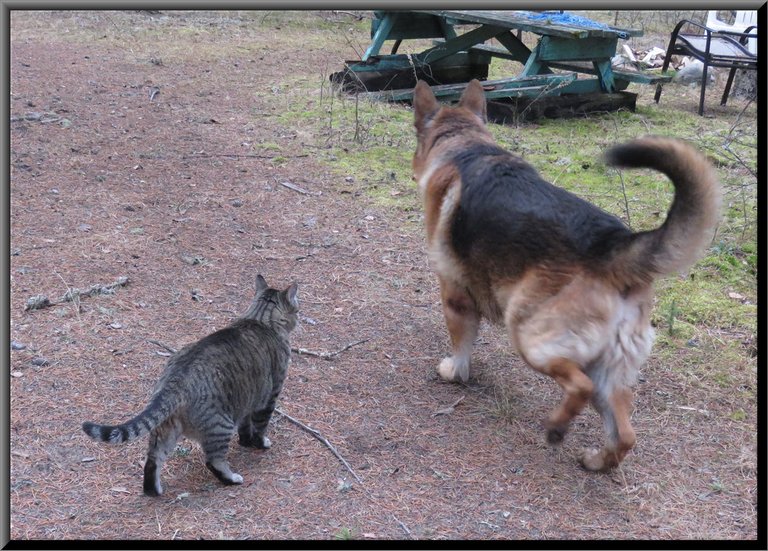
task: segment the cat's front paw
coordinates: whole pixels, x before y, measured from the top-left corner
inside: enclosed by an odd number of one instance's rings
[[[454,357],[445,357],[438,366],[438,372],[442,379],[451,382],[467,382],[469,378],[469,366],[468,362],[457,361]]]

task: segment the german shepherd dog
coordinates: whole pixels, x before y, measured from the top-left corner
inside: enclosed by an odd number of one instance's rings
[[[603,420],[607,440],[601,450],[582,450],[579,460],[587,470],[606,471],[618,465],[637,441],[630,420],[633,384],[651,349],[654,334],[649,320],[655,278],[690,267],[710,242],[720,218],[721,191],[713,169],[704,156],[682,141],[658,137],[646,137],[613,147],[606,154],[608,165],[631,168],[648,167],[668,175],[675,187],[675,195],[665,222],[655,230],[632,233],[619,219],[543,179],[529,163],[496,145],[486,126],[486,103],[481,83],[471,80],[456,107],[440,106],[426,82],[418,81],[413,99],[417,144],[412,167],[424,207],[429,261],[439,280],[443,311],[452,346],[452,354],[441,361],[437,370],[444,380],[466,382],[470,375],[470,357],[481,317],[505,326],[515,351],[534,369],[555,379],[564,391],[564,398],[545,424],[548,443],[560,444],[571,421],[591,401]]]

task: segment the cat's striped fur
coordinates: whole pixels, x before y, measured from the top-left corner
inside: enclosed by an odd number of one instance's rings
[[[240,445],[265,449],[271,446],[265,432],[284,382],[290,358],[289,334],[297,322],[298,307],[296,283],[281,291],[270,288],[260,274],[256,282],[256,295],[245,314],[229,326],[184,347],[170,358],[147,407],[132,419],[117,426],[82,423],[84,432],[94,439],[112,443],[128,442],[149,433],[149,444],[144,473],[144,493],[153,497],[161,494],[160,472],[164,461],[173,450],[179,438],[184,435],[200,442],[206,457],[206,465],[224,484],[239,484],[243,482],[242,476],[232,471],[226,459],[229,443],[234,433],[238,432]]]

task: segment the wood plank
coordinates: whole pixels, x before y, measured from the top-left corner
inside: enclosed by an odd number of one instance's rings
[[[643,84],[649,84],[666,83],[671,81],[672,77],[668,75],[656,74],[648,72],[639,72],[616,69],[612,69],[614,79]],[[595,68],[590,64],[585,64],[561,62],[551,62],[548,64],[552,67],[568,71],[580,72],[590,74],[597,74]]]
[[[590,37],[575,41],[558,37],[551,37],[545,36],[540,40],[538,48],[538,59],[545,62],[555,60],[559,61],[578,60],[584,60],[589,61],[603,59],[609,59],[616,54],[617,38],[596,38]]]
[[[643,31],[631,29],[620,29],[609,26],[605,29],[569,26],[552,22],[548,20],[538,21],[532,20],[526,16],[524,12],[507,10],[411,10],[420,13],[427,13],[453,19],[463,23],[487,24],[500,26],[511,29],[527,31],[542,35],[559,36],[568,38],[603,37],[642,36]]]
[[[529,96],[540,96],[554,90],[563,89],[576,80],[576,75],[572,73],[564,73],[524,78],[508,78],[482,82],[485,95],[487,99]],[[413,88],[405,88],[383,91],[362,93],[358,96],[377,101],[411,101],[413,93]],[[443,100],[457,100],[461,95],[466,87],[466,83],[451,84],[432,86],[432,91],[437,98]]]
[[[531,50],[524,44],[510,31],[495,36],[496,40],[503,44],[506,49],[481,43],[471,46],[471,50],[481,51],[495,57],[519,62],[524,64],[531,54]],[[440,38],[433,40],[433,44],[438,44],[444,42]]]
[[[424,63],[431,63],[470,48],[474,44],[480,43],[506,31],[503,27],[486,25],[472,30],[455,38],[442,42],[433,47],[415,55],[413,57]]]
[[[412,101],[414,89],[409,87],[409,89],[391,90],[386,90],[374,92],[359,93],[358,97],[365,98],[374,101],[386,101],[390,102],[407,101]],[[486,92],[486,98],[489,99],[531,96],[539,96],[546,92],[547,86],[543,85],[530,86]],[[454,90],[456,91],[443,92],[438,96],[440,100],[446,101],[457,101],[461,96],[462,90]]]

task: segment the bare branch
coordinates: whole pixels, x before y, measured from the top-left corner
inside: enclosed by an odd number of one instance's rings
[[[304,195],[318,195],[321,193],[310,192],[296,185],[289,182],[280,182],[280,185]]]
[[[409,538],[412,538],[412,534],[408,527],[393,514],[393,518],[400,526]]]
[[[200,153],[198,154],[181,156],[183,160],[199,158],[203,159],[208,158],[224,157],[235,158],[246,158],[269,159],[273,159],[277,157],[286,158],[299,158],[308,157],[308,154],[286,155],[268,155],[246,154],[227,154],[229,153],[213,154]]]
[[[162,348],[163,348],[172,354],[176,354],[177,350],[156,340],[152,339],[147,339],[147,342],[154,344]]]
[[[274,411],[304,430],[323,443],[342,463],[361,485],[363,482],[340,453],[336,449],[326,438],[322,436],[320,432],[314,428],[310,427],[287,414],[277,407]]]
[[[364,339],[350,343],[335,352],[317,352],[302,348],[291,348],[292,352],[303,355],[311,356],[326,360],[330,360],[337,355],[355,346],[366,342],[371,339]]]

